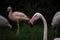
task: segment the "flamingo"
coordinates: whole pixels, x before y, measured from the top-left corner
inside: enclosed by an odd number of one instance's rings
[[[54,27],[56,27],[55,34],[56,36],[57,32],[56,34],[57,30],[58,26],[59,28],[60,22],[60,11],[56,12],[56,13],[53,18],[51,23],[52,27],[52,31]]]
[[[17,30],[17,36],[19,33],[19,21],[26,20],[28,21],[29,19],[30,21],[29,17],[22,12],[15,11],[13,12],[11,7],[9,6],[7,9],[7,10],[9,13],[8,18],[13,21],[17,22],[18,29]]]
[[[41,13],[37,12],[38,13],[35,13],[29,22],[33,25],[34,23],[34,21],[38,20],[40,17],[43,21],[44,25],[44,33],[43,40],[47,40],[47,23],[44,17]]]
[[[0,16],[0,26],[7,26],[11,28],[13,27],[9,24],[9,22],[6,18],[1,15]]]

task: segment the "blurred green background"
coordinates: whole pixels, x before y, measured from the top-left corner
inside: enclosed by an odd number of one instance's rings
[[[59,11],[60,11],[60,1],[58,0],[0,0],[0,15],[2,15],[7,18],[12,26],[14,27],[12,29],[6,28],[0,28],[0,40],[42,40],[43,38],[43,27],[44,29],[42,20],[37,20],[39,21],[35,22],[34,27],[30,27],[29,23],[25,21],[21,22],[20,23],[20,31],[19,36],[16,35],[17,27],[16,23],[8,19],[8,17],[7,7],[10,6],[13,8],[13,11],[19,11],[23,12],[28,16],[31,18],[34,14],[35,12],[39,12],[43,14],[46,19],[48,26],[48,40],[52,40],[55,36],[55,33],[51,31],[51,25],[50,25],[53,17],[56,12]],[[60,35],[60,33],[57,34]]]

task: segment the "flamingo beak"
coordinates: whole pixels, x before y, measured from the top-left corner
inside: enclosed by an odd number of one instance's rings
[[[32,18],[29,22],[30,26],[33,27],[34,21]]]
[[[32,26],[34,25],[29,22],[30,27],[34,27]]]
[[[34,19],[30,19],[29,23],[30,22],[33,26],[34,22]]]

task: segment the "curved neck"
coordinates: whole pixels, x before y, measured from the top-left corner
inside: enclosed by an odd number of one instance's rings
[[[9,13],[8,17],[11,18],[12,14],[12,8],[9,12]]]
[[[47,40],[47,23],[43,15],[41,15],[42,21],[43,19],[44,27],[44,31],[43,40]]]

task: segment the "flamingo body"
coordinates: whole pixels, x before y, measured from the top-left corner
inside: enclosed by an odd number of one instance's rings
[[[13,27],[9,24],[9,23],[7,19],[1,15],[0,16],[0,26],[7,26],[11,28]]]
[[[52,21],[51,26],[52,24],[52,31],[55,26],[55,28],[54,33],[55,31],[55,37],[56,37],[58,29],[56,28],[60,27],[60,11],[56,12],[56,13],[53,18]],[[54,39],[57,40],[57,38]]]
[[[52,21],[51,25],[54,27],[55,26],[56,26],[60,25],[60,11],[56,13],[53,18]]]
[[[11,16],[9,16],[10,19],[14,21],[19,20],[29,20],[29,19],[24,13],[20,12],[13,12]]]

